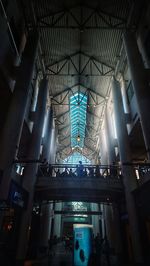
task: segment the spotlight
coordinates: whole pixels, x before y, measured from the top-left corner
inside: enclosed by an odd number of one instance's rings
[[[80,142],[80,136],[78,134],[77,138],[77,141]]]

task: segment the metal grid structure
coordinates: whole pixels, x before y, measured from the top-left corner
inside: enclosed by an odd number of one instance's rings
[[[81,93],[77,93],[70,97],[70,114],[71,132],[71,147],[78,147],[83,148],[84,146],[85,131],[86,121],[87,100],[87,96]]]
[[[75,151],[71,148],[70,100],[70,97],[77,93],[81,93],[87,96],[87,104],[85,136],[84,146],[82,150],[78,147],[74,150],[81,153],[91,160],[98,156],[99,146],[99,138],[104,112],[109,96],[111,79],[114,74],[120,58],[120,53],[122,45],[122,35],[124,31],[129,30],[135,31],[141,14],[136,13],[136,1],[120,0],[104,0],[100,1],[96,0],[91,1],[65,0],[22,0],[22,9],[25,17],[28,31],[36,27],[40,33],[39,63],[38,68],[45,72],[49,79],[49,91],[56,121],[56,125],[58,130],[58,142],[57,153],[61,159],[65,159]]]

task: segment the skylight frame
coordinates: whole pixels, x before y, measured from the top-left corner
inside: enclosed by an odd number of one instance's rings
[[[72,96],[70,98],[70,115],[71,133],[71,146],[72,148],[77,147],[83,148],[84,144],[85,133],[86,123],[86,119],[87,103],[87,99],[88,101],[87,95],[82,93],[83,92],[77,92]],[[80,141],[77,140],[78,135],[80,137]]]

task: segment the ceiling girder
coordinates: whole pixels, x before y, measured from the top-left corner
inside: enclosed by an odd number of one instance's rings
[[[100,120],[102,118],[100,117],[88,110],[87,111],[88,114],[93,116]]]
[[[76,30],[77,29],[81,31],[81,32],[85,30],[92,29],[117,30],[125,30],[128,28],[127,24],[127,20],[114,14],[112,14],[101,9],[102,8],[94,9],[81,5],[79,6],[74,8],[61,10],[60,12],[54,13],[50,13],[52,12],[47,13],[43,16],[37,18],[37,24],[38,28],[44,29],[72,29]],[[83,16],[78,17],[79,8],[82,15]],[[87,13],[87,9],[88,11],[88,16]],[[92,23],[89,22],[92,21]]]
[[[48,76],[55,76],[53,75],[60,76],[92,76],[112,76],[114,72],[114,68],[103,62],[94,57],[80,51],[75,53],[74,53],[59,60],[58,61],[46,66]],[[75,57],[78,56],[80,57],[78,58],[81,59],[81,56],[84,56],[85,63],[84,66],[81,67],[80,65],[80,61],[79,59],[78,66],[76,66],[73,60],[74,56]],[[92,63],[97,70],[94,74],[94,72],[92,69]],[[72,71],[73,68],[76,71]],[[85,59],[86,57],[86,61]]]
[[[65,146],[66,145],[62,146],[62,148],[60,150],[58,147],[58,151],[61,152],[70,147],[71,143],[69,143],[69,144]]]
[[[84,143],[84,147],[85,147],[90,150],[90,151],[95,152],[95,149],[91,148],[91,147]]]
[[[71,91],[74,96],[74,92],[71,90],[74,88],[80,86],[88,91],[93,93],[101,98],[105,99],[105,97],[99,93],[95,91],[91,88],[89,88],[79,83],[78,83],[74,85],[68,88],[67,88],[60,92],[52,96],[53,98],[52,97],[53,102],[55,99],[53,99],[59,96],[64,93],[69,91],[70,93]],[[60,104],[62,103],[57,101],[58,104]],[[96,104],[100,104],[102,103],[98,103]]]
[[[59,138],[60,143],[61,142],[69,138],[70,138],[70,134],[68,135],[63,138]]]
[[[65,112],[55,116],[56,118],[60,118],[60,117],[64,116],[70,112],[70,110],[68,110]]]
[[[79,84],[78,83],[74,85],[65,89],[62,91],[51,96],[54,97],[51,99],[55,100],[53,99],[55,98],[66,92],[71,91],[71,89],[77,86],[79,86]]]
[[[70,124],[66,125],[63,127],[57,130],[60,132],[63,130],[64,130],[70,127]]]

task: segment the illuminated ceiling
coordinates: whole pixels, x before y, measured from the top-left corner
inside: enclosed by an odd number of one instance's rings
[[[28,30],[32,29],[36,27],[40,33],[40,41],[37,68],[47,74],[49,81],[49,92],[54,112],[54,116],[58,133],[57,156],[63,160],[69,156],[74,152],[81,152],[82,147],[82,154],[91,160],[97,158],[100,147],[99,137],[104,115],[105,108],[110,94],[110,87],[111,79],[115,72],[117,67],[119,71],[123,71],[125,59],[120,58],[120,53],[122,46],[122,34],[127,30],[135,31],[140,15],[136,10],[141,10],[135,7],[138,1],[118,0],[92,0],[81,1],[75,0],[57,0],[53,1],[49,0],[22,0],[23,13],[25,17],[26,25]],[[74,95],[84,95],[87,100],[86,115],[83,111],[84,122],[81,119],[80,124],[74,126],[71,112],[75,112],[72,107],[70,101],[74,99]],[[77,137],[78,131],[81,131],[81,141],[77,143]],[[80,125],[83,122],[83,127]]]
[[[87,97],[85,94],[79,93],[77,93],[70,97],[70,115],[71,133],[71,146],[72,148],[77,147],[83,148],[84,146],[85,131],[86,123],[87,104]]]
[[[84,156],[83,156],[81,152],[76,152],[76,151],[73,153],[64,160],[64,163],[69,164],[77,164],[75,165],[79,164],[79,161],[82,161],[83,164],[90,164],[90,160]]]

